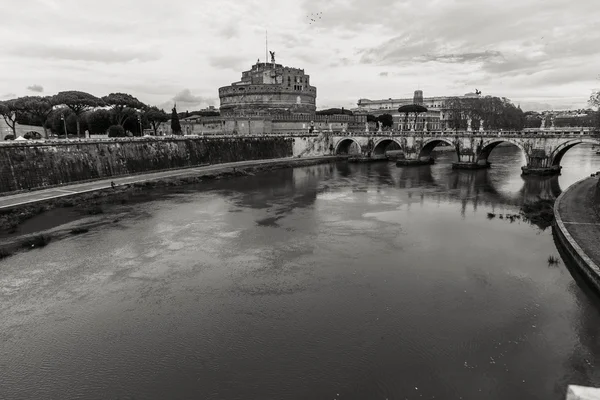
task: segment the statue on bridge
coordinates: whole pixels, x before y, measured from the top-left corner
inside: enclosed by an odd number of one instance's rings
[[[365,122],[365,132],[369,132],[369,126],[368,122]]]
[[[480,118],[479,131],[482,132],[484,131],[484,119],[482,118]]]
[[[472,131],[472,119],[470,116],[467,120],[467,131],[470,132]]]
[[[382,132],[382,123],[381,121],[377,121],[378,128],[378,132]]]
[[[543,114],[542,116],[540,129],[544,130],[545,128],[546,118]]]

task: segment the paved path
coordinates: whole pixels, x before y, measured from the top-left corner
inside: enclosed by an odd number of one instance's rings
[[[597,265],[600,265],[600,219],[593,208],[595,189],[599,179],[591,178],[578,183],[566,193],[559,205],[559,211],[566,229],[588,257],[592,259]]]
[[[4,196],[0,197],[0,210],[22,205],[33,203],[44,200],[62,197],[105,189],[111,187],[111,181],[117,185],[130,184],[140,182],[156,180],[167,178],[200,175],[208,172],[212,172],[235,167],[240,167],[255,166],[265,164],[282,163],[301,160],[313,160],[327,158],[335,158],[334,156],[330,156],[320,157],[285,158],[262,160],[255,160],[218,164],[157,172],[127,176],[117,177],[89,182],[63,186],[52,188]]]

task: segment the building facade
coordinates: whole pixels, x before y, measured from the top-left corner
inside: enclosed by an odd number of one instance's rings
[[[400,130],[409,129],[410,121],[405,121],[405,115],[398,112],[398,108],[405,105],[416,104],[424,106],[428,109],[427,113],[420,115],[415,127],[416,130],[444,130],[449,129],[449,121],[450,116],[446,105],[449,99],[454,98],[449,96],[431,97],[423,97],[423,92],[420,90],[415,90],[413,98],[405,98],[373,100],[361,98],[358,102],[358,107],[351,111],[366,113],[376,116],[384,114],[392,114],[394,121],[394,129]],[[478,98],[480,95],[476,93],[469,93],[462,96],[455,96],[459,98]]]

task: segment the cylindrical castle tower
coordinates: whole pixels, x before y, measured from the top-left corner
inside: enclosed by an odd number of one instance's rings
[[[316,88],[309,84],[309,77],[302,69],[286,67],[280,64],[270,63],[257,63],[251,69],[242,73],[242,80],[219,89],[221,115],[252,113],[282,114],[295,113],[314,113],[316,109]]]

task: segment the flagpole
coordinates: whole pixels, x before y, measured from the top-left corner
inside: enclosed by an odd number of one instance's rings
[[[268,61],[268,39],[267,30],[265,30],[265,63],[269,62]]]

